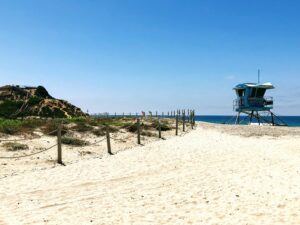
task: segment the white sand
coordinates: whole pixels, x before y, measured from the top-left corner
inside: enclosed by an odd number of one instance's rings
[[[0,224],[14,225],[23,224],[113,224],[189,224],[252,225],[300,224],[300,138],[297,134],[283,136],[245,137],[239,135],[227,134],[231,130],[241,129],[237,127],[201,124],[196,130],[181,137],[173,137],[163,141],[153,142],[141,147],[136,147],[127,151],[123,151],[113,156],[104,155],[102,159],[87,159],[70,165],[29,172],[5,178],[0,180]]]
[[[17,143],[25,144],[29,146],[29,150],[8,151],[3,146],[6,142],[0,143],[0,179],[5,177],[17,175],[26,172],[31,171],[42,170],[56,167],[57,155],[57,148],[56,146],[49,150],[38,154],[35,154],[29,157],[21,158],[17,158],[20,156],[33,154],[57,144],[57,137],[53,136],[43,136],[41,132],[35,132],[36,136],[34,139],[22,141],[18,141]],[[107,154],[107,146],[106,137],[104,136],[97,137],[90,132],[80,133],[72,131],[71,136],[78,138],[82,140],[90,142],[87,146],[79,147],[63,145],[62,150],[62,157],[65,164],[69,165],[85,159],[96,158],[101,158]],[[115,133],[110,133],[111,139],[112,152],[115,153],[133,148],[139,146],[137,143],[137,134],[129,132],[123,129]],[[158,131],[150,131],[155,136],[141,136],[141,143],[145,145],[151,142],[158,140]],[[167,139],[175,135],[175,129],[162,132],[162,137]],[[0,138],[2,140],[18,140],[24,136],[5,136]],[[1,157],[18,157],[13,159],[1,159]],[[187,125],[186,130],[187,132],[191,131],[191,127]],[[179,130],[179,135],[186,135],[181,130]],[[31,137],[24,137],[29,138]]]

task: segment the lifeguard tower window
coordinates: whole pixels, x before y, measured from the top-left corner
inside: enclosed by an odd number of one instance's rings
[[[251,96],[249,97],[256,98],[254,97],[259,98],[263,98],[265,94],[266,90],[267,89],[259,88],[253,88],[251,94]]]
[[[245,89],[238,89],[237,92],[238,96],[241,97],[245,95]]]

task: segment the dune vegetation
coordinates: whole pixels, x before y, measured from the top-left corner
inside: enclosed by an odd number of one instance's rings
[[[97,136],[104,136],[106,131],[106,126],[108,127],[110,134],[119,131],[120,129],[124,129],[129,132],[133,133],[137,132],[137,122],[136,118],[132,117],[125,117],[127,118],[119,117],[100,118],[92,117],[73,117],[75,118],[51,119],[34,118],[22,119],[0,119],[0,134],[13,135],[31,135],[34,131],[39,131],[47,135],[56,135],[56,132],[53,132],[58,129],[59,124],[62,124],[62,133],[64,134],[68,132],[76,132],[81,133],[90,132]],[[157,120],[143,119],[140,124],[142,131],[157,130],[158,128],[158,124]],[[161,121],[161,131],[167,131],[173,128],[168,118]]]

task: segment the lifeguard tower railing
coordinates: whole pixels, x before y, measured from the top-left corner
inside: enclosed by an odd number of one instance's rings
[[[273,109],[273,97],[264,97],[260,98],[254,97],[244,98],[246,97],[242,98],[235,99],[233,103],[233,107],[234,111],[240,112],[243,111],[266,111]]]

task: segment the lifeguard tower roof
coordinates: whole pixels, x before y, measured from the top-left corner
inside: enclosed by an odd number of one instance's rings
[[[244,83],[236,85],[233,89],[234,90],[244,89],[249,88],[259,88],[268,89],[272,89],[276,88],[271,84],[273,83],[268,82],[266,83],[261,84],[253,83]]]

